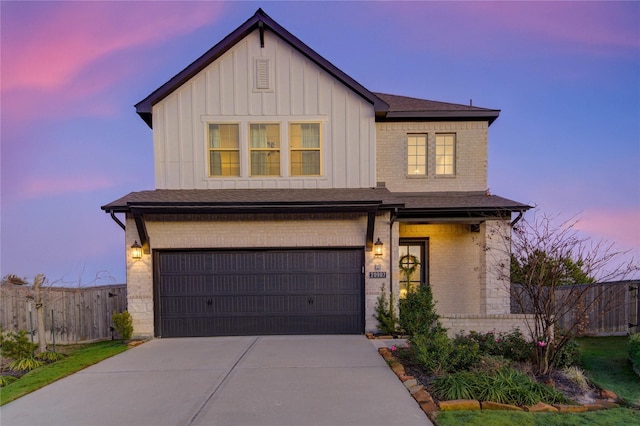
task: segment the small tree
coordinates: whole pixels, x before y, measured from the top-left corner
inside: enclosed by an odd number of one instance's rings
[[[395,309],[393,294],[387,299],[384,283],[381,287],[381,293],[377,299],[377,303],[374,309],[374,316],[378,323],[379,331],[385,334],[392,334],[396,332],[398,320]]]
[[[531,312],[534,318],[527,323],[529,337],[535,346],[535,372],[544,375],[549,374],[566,344],[575,336],[587,312],[595,304],[599,305],[599,315],[604,315],[614,307],[610,299],[599,298],[589,301],[584,297],[597,282],[621,280],[640,268],[633,261],[621,262],[621,258],[626,252],[615,251],[612,244],[594,243],[579,234],[576,228],[577,220],[569,220],[556,225],[550,217],[536,215],[532,222],[523,219],[508,235],[490,236],[504,239],[504,248],[511,257],[511,264],[498,263],[498,277],[507,285],[517,283],[512,292],[512,303],[522,312]],[[575,315],[559,334],[553,332],[560,318],[572,311]],[[572,284],[571,289],[560,294],[558,287]]]

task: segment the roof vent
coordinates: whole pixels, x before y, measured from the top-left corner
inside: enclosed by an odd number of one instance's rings
[[[269,59],[264,58],[256,59],[255,78],[256,90],[262,90],[269,89],[270,87]]]

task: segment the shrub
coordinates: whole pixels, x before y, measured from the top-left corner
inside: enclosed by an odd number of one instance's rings
[[[33,357],[34,352],[37,347],[37,344],[33,343],[29,340],[27,331],[21,330],[15,332],[3,333],[0,329],[0,352],[2,356],[14,360],[19,360],[25,358]]]
[[[470,339],[478,342],[480,353],[493,356],[501,356],[507,359],[517,362],[523,362],[531,359],[532,351],[532,345],[527,341],[519,330],[515,330],[508,333],[499,333],[497,334],[493,332],[483,333],[472,331],[466,336]]]
[[[494,374],[498,371],[502,369],[507,368],[512,366],[512,361],[505,358],[501,356],[489,355],[481,355],[478,361],[471,366],[470,371],[475,372],[480,372],[488,374]]]
[[[63,358],[64,356],[65,355],[57,352],[47,351],[46,352],[42,352],[35,355],[35,358],[48,362],[54,362],[59,360]]]
[[[468,369],[479,360],[480,356],[477,342],[463,338],[449,339],[444,332],[440,332],[430,337],[420,334],[413,336],[412,343],[412,349],[417,362],[430,372],[437,375],[441,375],[450,372]]]
[[[130,340],[133,333],[132,319],[128,311],[123,311],[122,313],[118,313],[114,312],[112,319],[116,331],[123,340]]]
[[[539,402],[544,402],[550,404],[567,401],[563,395],[552,388],[538,383],[522,372],[509,368],[504,368],[493,374],[463,371],[439,378],[434,381],[432,389],[437,397],[442,400],[459,399],[476,399],[480,401],[489,401],[523,406],[528,405],[533,405]]]
[[[565,368],[561,371],[564,376],[569,380],[578,385],[580,389],[584,390],[588,389],[589,385],[588,381],[582,369],[576,366],[570,366]]]
[[[629,336],[628,349],[629,358],[632,364],[634,370],[637,375],[640,376],[640,334],[633,334]]]
[[[556,356],[553,362],[553,366],[559,369],[561,369],[575,365],[579,363],[580,359],[579,344],[574,340],[569,340],[556,352]]]
[[[9,368],[13,370],[20,371],[30,371],[44,365],[44,362],[39,360],[32,356],[27,357],[18,359],[13,361],[9,364]]]
[[[13,376],[0,376],[0,387],[3,387],[8,385],[17,380],[17,378]]]
[[[431,289],[429,285],[420,285],[417,289],[408,291],[404,299],[401,299],[399,303],[399,327],[408,335],[413,336],[417,335],[428,336],[433,336],[439,333],[444,333],[446,330],[439,321],[439,316],[436,312]]]

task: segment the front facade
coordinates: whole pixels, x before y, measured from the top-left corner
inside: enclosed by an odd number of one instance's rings
[[[139,114],[153,130],[155,190],[132,193],[102,207],[126,230],[128,307],[134,321],[134,335],[164,337],[269,334],[361,333],[377,329],[372,310],[382,289],[401,298],[408,285],[431,285],[443,321],[452,329],[509,328],[519,319],[509,315],[509,291],[491,274],[493,262],[509,260],[486,256],[491,232],[508,230],[514,213],[522,214],[529,206],[486,193],[488,128],[500,111],[370,92],[309,48],[260,10],[255,15],[188,67],[135,106]],[[419,262],[409,283],[403,282],[399,268],[400,261]],[[134,259],[130,254],[139,242],[143,252]],[[124,224],[114,215],[125,214]]]

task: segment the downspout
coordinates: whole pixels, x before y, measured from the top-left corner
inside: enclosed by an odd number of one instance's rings
[[[510,224],[510,225],[512,228],[522,219],[524,212],[523,210],[520,210],[518,215]]]
[[[390,213],[389,232],[389,251],[388,249],[389,255],[389,285],[390,297],[393,293],[393,243],[393,226],[397,217],[398,209],[397,207]]]
[[[115,214],[114,210],[110,210],[110,214],[112,219],[124,230],[126,231],[126,227],[125,226],[115,215]]]

